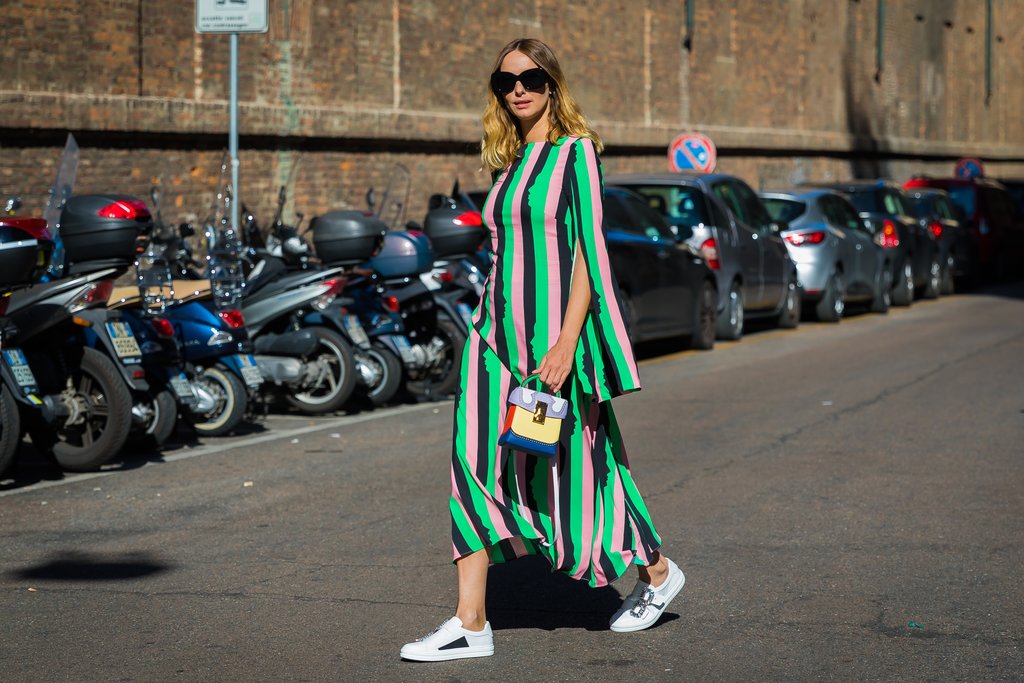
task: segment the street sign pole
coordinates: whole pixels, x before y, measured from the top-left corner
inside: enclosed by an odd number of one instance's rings
[[[239,117],[238,112],[238,33],[266,33],[268,29],[268,0],[233,0],[226,4],[224,0],[195,0],[195,30],[199,33],[228,33],[230,37],[229,78],[229,150],[231,174],[230,228],[238,233],[240,222],[238,140]]]
[[[240,219],[239,188],[238,128],[238,33],[230,33],[230,57],[229,132],[229,151],[231,167],[231,203],[230,228],[238,235]]]

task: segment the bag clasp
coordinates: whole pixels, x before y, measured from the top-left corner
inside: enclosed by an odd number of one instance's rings
[[[547,404],[538,400],[536,409],[534,413],[532,421],[533,423],[543,425],[546,419]]]

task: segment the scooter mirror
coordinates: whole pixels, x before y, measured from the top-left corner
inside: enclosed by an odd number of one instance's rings
[[[375,194],[374,190],[371,186],[367,191],[366,196],[366,202],[369,210],[373,213],[375,206]]]

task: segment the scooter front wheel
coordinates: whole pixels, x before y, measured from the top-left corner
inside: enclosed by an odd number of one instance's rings
[[[148,394],[135,402],[143,403],[149,420],[142,428],[138,428],[129,435],[128,443],[130,448],[141,450],[159,448],[168,441],[175,430],[178,413],[177,402],[171,392],[165,388],[152,395]]]
[[[221,364],[200,369],[195,381],[214,396],[215,406],[207,413],[189,415],[189,421],[198,433],[208,436],[221,436],[229,433],[243,421],[248,400],[246,388],[241,379],[233,372]]]
[[[401,385],[403,370],[401,360],[389,349],[383,343],[376,341],[369,350],[363,352],[371,362],[377,364],[381,373],[380,379],[375,385],[368,388],[367,394],[373,405],[380,406],[391,400],[398,391]]]
[[[317,373],[312,386],[304,385],[301,390],[285,395],[289,404],[307,414],[320,414],[333,412],[339,409],[349,400],[355,388],[355,364],[353,352],[350,345],[340,334],[326,327],[314,326],[309,329],[318,337],[319,345],[305,362],[308,366],[318,366],[312,370]]]
[[[443,357],[437,367],[433,368],[426,378],[407,382],[407,390],[414,395],[427,398],[445,397],[454,393],[458,387],[461,360],[467,336],[464,326],[456,323],[443,314],[438,316],[437,334],[444,343]]]

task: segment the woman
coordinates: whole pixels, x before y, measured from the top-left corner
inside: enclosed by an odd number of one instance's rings
[[[484,611],[488,565],[530,554],[543,554],[556,569],[599,588],[621,576],[632,563],[638,565],[639,581],[609,624],[614,631],[637,631],[653,625],[685,583],[682,571],[658,551],[661,543],[630,473],[619,431],[608,398],[640,389],[636,364],[626,333],[617,285],[610,267],[602,226],[602,179],[597,155],[602,147],[569,92],[557,60],[548,46],[536,39],[519,39],[504,47],[496,62],[484,123],[483,162],[498,174],[482,212],[492,234],[493,264],[473,321],[462,361],[462,384],[456,400],[450,507],[455,561],[459,582],[457,614],[426,636],[401,648],[403,659],[432,661],[492,655],[492,632]],[[572,407],[562,429],[555,477],[546,461],[497,446],[511,390],[534,371],[551,392],[561,391]]]

